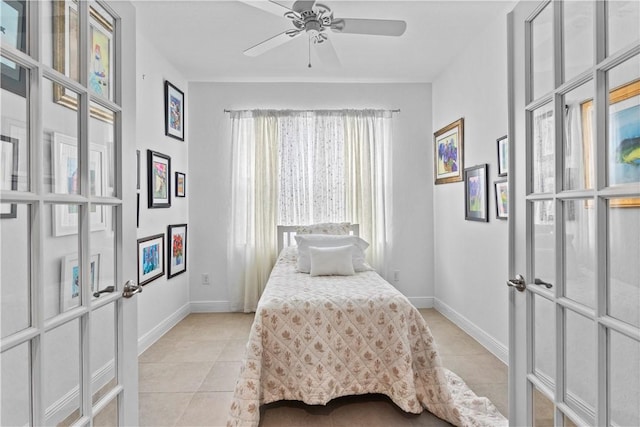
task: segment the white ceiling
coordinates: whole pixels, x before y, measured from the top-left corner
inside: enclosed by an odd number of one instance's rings
[[[138,32],[151,42],[175,67],[189,81],[354,82],[431,82],[476,35],[501,16],[506,20],[506,13],[514,7],[515,1],[486,1],[482,0],[460,1],[363,1],[325,0],[320,2],[331,8],[336,18],[398,19],[407,21],[407,30],[402,37],[389,37],[331,33],[330,36],[341,63],[338,68],[325,66],[314,57],[312,45],[312,68],[308,68],[308,42],[306,37],[298,37],[260,56],[252,58],[244,55],[244,50],[264,40],[291,28],[291,21],[239,1],[199,0],[166,1],[146,0],[132,0],[137,9]]]

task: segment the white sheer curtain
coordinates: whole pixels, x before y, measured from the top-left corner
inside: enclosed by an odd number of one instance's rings
[[[389,151],[391,139],[391,113],[377,110],[339,111],[255,111],[247,112],[231,112],[233,157],[232,172],[232,205],[228,261],[228,269],[233,310],[254,311],[276,257],[276,225],[290,225],[348,221],[360,224],[361,236],[370,243],[367,260],[381,275],[386,276],[385,256],[388,238],[390,197],[389,184]]]
[[[231,223],[229,228],[228,261],[228,277],[232,292],[232,309],[250,312],[255,310],[276,258],[277,178],[278,152],[278,135],[277,116],[267,111],[231,112],[232,136]]]

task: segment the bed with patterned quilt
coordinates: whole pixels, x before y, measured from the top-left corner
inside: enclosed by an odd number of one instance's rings
[[[457,375],[442,366],[433,337],[423,317],[408,299],[358,258],[358,246],[369,245],[357,236],[327,237],[305,242],[309,237],[298,235],[298,245],[284,248],[278,258],[257,308],[239,378],[237,382],[227,422],[227,426],[258,426],[261,405],[281,400],[295,400],[314,405],[322,405],[338,397],[371,393],[387,395],[403,411],[416,414],[426,410],[457,426],[507,426],[507,421],[488,399],[476,396]],[[354,270],[344,263],[340,264],[339,257],[344,258],[347,247]],[[334,268],[341,274],[323,274]],[[327,238],[331,243],[317,243]]]

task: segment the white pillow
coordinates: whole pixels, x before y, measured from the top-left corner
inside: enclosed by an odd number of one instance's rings
[[[357,236],[347,235],[334,235],[311,234],[307,235],[296,235],[295,238],[298,246],[297,267],[298,272],[309,273],[310,270],[309,246],[320,247],[335,247],[349,245],[353,245],[352,254],[352,259],[353,267],[356,272],[368,271],[372,268],[366,264],[364,251],[368,248],[369,244],[364,240]]]
[[[296,234],[314,234],[337,235],[349,235],[350,233],[351,223],[347,222],[341,223],[319,223],[310,225],[302,226],[298,226],[296,229]]]
[[[346,276],[355,274],[352,261],[352,252],[354,245],[345,245],[347,246],[329,247],[309,247],[310,261],[310,276],[322,276],[333,275]]]

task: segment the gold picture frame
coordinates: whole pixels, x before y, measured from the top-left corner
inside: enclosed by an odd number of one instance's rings
[[[442,184],[463,181],[464,163],[464,119],[460,118],[452,123],[440,129],[434,133],[434,174],[435,184]]]
[[[593,140],[592,132],[593,126],[593,99],[590,99],[580,104],[581,119],[583,139],[583,160],[585,167],[585,188],[593,188],[592,175],[590,171],[592,154]],[[613,105],[640,95],[640,79],[639,79],[618,87],[611,90],[609,96],[609,105]],[[640,207],[640,198],[624,198],[620,199],[614,199],[610,201],[610,207],[621,208],[629,208]],[[610,120],[609,126],[613,125]]]
[[[79,81],[78,70],[78,41],[79,34],[77,4],[77,0],[53,0],[53,68],[58,71],[69,76],[73,80]],[[103,66],[102,62],[106,63],[106,70],[102,71],[101,83],[97,83],[95,79],[90,79],[90,88],[92,92],[110,99],[113,86],[113,74],[112,69],[113,45],[112,41],[114,28],[112,23],[97,10],[94,6],[90,6],[90,15],[91,21],[90,28],[91,45],[96,49],[106,50],[106,58],[102,61],[98,61],[99,65]],[[78,108],[78,99],[68,92],[66,88],[58,83],[53,83],[53,101],[58,104],[74,110]],[[91,117],[110,123],[114,123],[114,116],[113,112],[94,106],[90,106]],[[99,88],[104,87],[105,94],[91,87]]]

